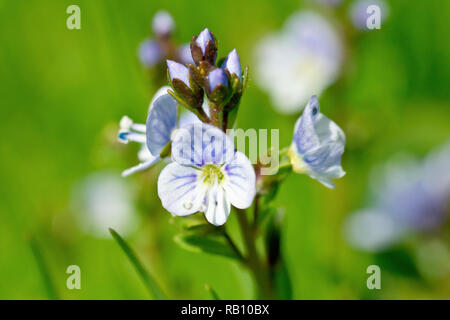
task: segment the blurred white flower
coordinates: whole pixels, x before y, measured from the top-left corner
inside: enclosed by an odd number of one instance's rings
[[[74,188],[71,201],[73,209],[76,215],[76,222],[82,231],[97,237],[110,238],[108,228],[113,228],[122,235],[126,235],[132,233],[136,228],[138,224],[138,218],[130,190],[125,181],[120,178],[119,174],[114,172],[105,171],[90,174],[77,184]]]
[[[295,113],[300,111],[312,95],[319,95],[331,84],[335,81],[339,73],[343,56],[343,50],[340,37],[333,25],[322,16],[312,11],[301,11],[291,16],[287,21],[282,31],[267,36],[257,45],[255,53],[256,57],[256,67],[255,72],[256,80],[262,88],[268,91],[274,104],[281,113]]]
[[[442,226],[448,217],[450,201],[450,143],[432,153],[421,163],[410,159],[397,160],[386,164],[379,170],[375,170],[372,179],[375,204],[372,208],[356,212],[348,218],[345,227],[346,237],[351,245],[360,249],[372,251],[381,250],[401,240],[409,233],[425,232],[438,229]],[[383,221],[384,226],[379,221]]]
[[[354,213],[347,219],[344,225],[344,231],[347,241],[354,247],[361,250],[371,252],[376,252],[388,248],[393,244],[398,241],[402,234],[402,231],[398,229],[391,216],[385,212],[369,209],[365,209]]]

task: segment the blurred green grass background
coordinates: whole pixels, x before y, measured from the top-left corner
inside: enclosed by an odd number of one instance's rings
[[[156,88],[152,88],[148,76],[139,64],[136,54],[137,46],[148,35],[153,14],[159,9],[167,9],[173,16],[177,25],[175,38],[183,44],[207,26],[219,38],[219,56],[237,47],[242,62],[250,66],[250,82],[240,107],[239,126],[243,128],[280,128],[280,146],[289,145],[295,117],[278,115],[272,107],[268,95],[257,87],[252,79],[253,47],[265,33],[280,29],[287,17],[303,6],[302,2],[284,0],[216,1],[183,0],[163,1],[36,1],[0,0],[0,95],[3,115],[0,119],[2,129],[0,171],[0,299],[48,299],[37,264],[29,245],[29,237],[37,239],[60,299],[149,299],[144,286],[114,241],[95,238],[81,233],[74,221],[70,206],[72,186],[89,173],[106,168],[119,172],[136,162],[134,148],[116,144],[115,137],[119,119],[125,114],[144,122],[148,104]],[[407,248],[399,248],[390,255],[375,255],[354,251],[342,238],[342,222],[346,215],[366,204],[369,170],[398,152],[408,152],[421,156],[450,137],[450,67],[448,34],[450,14],[450,1],[388,1],[391,14],[380,30],[348,36],[348,58],[339,81],[328,89],[320,98],[323,112],[342,126],[347,135],[347,144],[342,163],[348,174],[337,182],[337,190],[329,190],[307,176],[291,175],[281,189],[276,202],[287,211],[283,228],[283,250],[292,279],[294,299],[359,299],[450,298],[450,279],[426,281],[415,268]],[[225,299],[251,298],[253,288],[247,272],[224,258],[187,252],[172,243],[177,229],[155,195],[158,167],[151,171],[130,178],[126,181],[138,196],[141,221],[137,232],[126,238],[172,298],[206,299],[210,296],[203,286],[208,283]],[[384,268],[382,290],[369,291],[366,287],[366,268],[374,261],[395,261]],[[82,290],[66,290],[66,267],[71,264],[79,265],[82,273]],[[82,30],[66,29],[66,7],[77,3],[81,9]],[[347,19],[345,10],[339,8],[335,13],[341,22]],[[236,237],[235,218],[232,213],[229,223]]]

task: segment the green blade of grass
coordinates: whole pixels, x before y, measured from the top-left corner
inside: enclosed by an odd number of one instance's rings
[[[116,231],[110,228],[109,230],[114,239],[116,240],[119,245],[133,265],[143,281],[150,293],[155,299],[159,300],[166,299],[165,295],[162,292],[154,280],[151,276],[145,269],[131,248]]]
[[[206,283],[205,288],[210,294],[213,300],[221,300],[215,290],[208,284],[207,285]]]
[[[58,298],[57,294],[46,263],[42,255],[42,252],[38,243],[36,239],[30,238],[28,241],[37,264],[40,273],[47,293],[48,299],[53,300],[57,300]]]

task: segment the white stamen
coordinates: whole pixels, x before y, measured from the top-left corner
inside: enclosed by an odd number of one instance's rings
[[[140,171],[146,170],[152,166],[160,160],[160,158],[159,156],[149,161],[141,163],[131,168],[124,170],[121,175],[123,176],[121,177],[126,177]]]
[[[133,120],[127,116],[123,116],[120,121],[120,130],[123,131],[129,131],[131,127],[133,124]]]
[[[137,132],[144,133],[146,133],[146,125],[144,124],[133,123],[131,126],[131,129]]]

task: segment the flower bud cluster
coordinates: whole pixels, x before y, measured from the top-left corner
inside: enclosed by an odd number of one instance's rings
[[[227,57],[217,60],[217,50],[218,52],[217,40],[213,33],[207,27],[198,36],[194,36],[190,44],[190,50],[193,62],[189,64],[178,63],[172,60],[167,60],[168,74],[169,81],[174,91],[173,93],[174,97],[191,111],[198,111],[202,109],[205,95],[208,101],[211,119],[209,119],[214,125],[226,127],[229,123],[224,124],[221,118],[228,122],[228,113],[236,109],[239,103],[246,81],[246,71],[242,74],[240,59],[235,49],[230,52]]]

